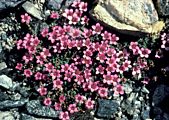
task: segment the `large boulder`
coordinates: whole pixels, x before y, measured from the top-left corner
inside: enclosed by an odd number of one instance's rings
[[[134,35],[139,35],[142,33],[149,33],[149,34],[153,33],[157,33],[162,30],[162,29],[164,26],[164,22],[160,21],[159,20],[158,15],[153,4],[152,0],[98,0],[98,4],[90,11],[91,16],[95,19],[100,21],[104,24],[110,27],[114,28],[120,32],[126,33]]]

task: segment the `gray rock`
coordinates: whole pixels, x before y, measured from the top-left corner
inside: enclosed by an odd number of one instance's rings
[[[16,6],[25,1],[26,0],[0,0],[0,12],[2,12],[4,10],[16,7]]]
[[[155,90],[153,96],[153,102],[155,106],[159,104],[168,96],[169,96],[169,87],[165,85],[159,85]]]
[[[20,120],[53,120],[51,119],[38,118],[33,117],[33,116],[22,113],[21,116]]]
[[[0,101],[3,101],[9,99],[9,97],[5,92],[1,92],[0,90]]]
[[[7,100],[0,102],[0,110],[4,110],[7,109],[20,107],[24,105],[24,104],[28,102],[28,100],[26,99],[22,99],[20,100],[16,100],[18,101],[12,100]]]
[[[7,112],[0,112],[0,120],[15,120],[14,117],[11,112],[5,111]]]
[[[35,7],[35,5],[30,2],[26,1],[28,2],[25,2],[22,6],[25,10],[25,11],[33,16],[38,19],[40,20],[44,19],[42,17],[42,14],[40,10]]]
[[[169,14],[169,0],[157,0],[157,5],[159,14],[163,16],[168,16]]]
[[[48,0],[47,5],[48,9],[55,10],[59,10],[61,7],[61,5],[64,0]]]
[[[57,118],[59,114],[59,111],[55,111],[55,110],[49,107],[41,105],[40,101],[36,100],[31,100],[33,101],[29,101],[26,106],[27,111],[29,114],[38,116],[42,117]]]
[[[97,116],[105,118],[110,118],[113,114],[117,112],[119,105],[115,100],[110,100],[98,99],[98,105]]]
[[[7,66],[5,62],[1,62],[0,65],[0,70],[2,70],[6,68],[7,68]]]
[[[12,79],[5,75],[0,75],[0,86],[1,86],[7,89],[11,88],[13,84],[12,81]]]

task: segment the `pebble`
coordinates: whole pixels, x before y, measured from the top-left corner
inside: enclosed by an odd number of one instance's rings
[[[7,68],[7,66],[5,62],[1,62],[0,65],[0,71],[6,68]]]
[[[12,79],[5,75],[0,75],[0,86],[2,86],[4,88],[8,89],[12,88],[12,85],[13,87]]]

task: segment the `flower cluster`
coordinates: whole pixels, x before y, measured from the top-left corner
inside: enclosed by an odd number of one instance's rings
[[[125,92],[123,86],[126,72],[131,74],[133,78],[137,78],[142,75],[141,71],[147,68],[147,59],[152,51],[147,48],[145,48],[138,44],[138,42],[131,42],[128,48],[116,47],[121,43],[118,43],[119,37],[114,34],[104,30],[102,26],[98,22],[90,28],[81,26],[88,26],[89,18],[84,14],[87,10],[87,3],[79,1],[74,1],[71,8],[66,10],[62,13],[52,12],[50,18],[57,19],[61,16],[68,21],[61,25],[56,25],[49,28],[44,28],[41,32],[39,37],[27,33],[24,38],[17,41],[16,45],[18,50],[25,50],[26,52],[22,59],[20,63],[17,63],[16,68],[28,81],[31,81],[39,85],[37,91],[43,99],[44,105],[53,107],[60,112],[61,110],[59,118],[63,120],[70,120],[69,115],[73,113],[87,109],[94,109],[96,102],[96,98],[100,97],[101,98],[107,99],[111,96],[110,92],[114,92],[114,95],[123,95]],[[30,19],[25,17],[21,16],[23,20],[21,21],[29,23]],[[133,61],[132,56],[136,57],[137,59]],[[26,13],[25,16],[29,16]]]

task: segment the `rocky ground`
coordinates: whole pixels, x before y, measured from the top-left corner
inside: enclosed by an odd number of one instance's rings
[[[26,84],[19,81],[15,77],[12,67],[16,64],[17,54],[12,50],[17,39],[17,34],[23,30],[19,22],[17,22],[19,18],[18,13],[24,11],[35,17],[33,22],[37,24],[32,24],[35,29],[33,30],[35,34],[38,34],[37,31],[45,26],[49,26],[46,20],[48,15],[50,14],[50,10],[60,10],[69,6],[74,0],[1,0],[0,3],[0,120],[58,120],[58,112],[53,109],[43,105],[36,99],[38,95],[31,92],[30,88]],[[168,81],[161,78],[161,82],[152,83],[146,86],[140,86],[132,82],[128,82],[125,87],[126,96],[122,96],[114,100],[108,100],[98,99],[98,105],[96,109],[92,112],[81,113],[77,113],[71,116],[71,120],[92,120],[96,119],[105,120],[110,120],[112,117],[116,120],[144,120],[148,119],[163,120],[169,120],[169,86]],[[169,4],[163,4],[163,2],[159,2],[160,0],[156,0],[158,1],[153,1],[159,3],[155,6],[159,8],[160,15],[167,20],[165,16],[169,15]],[[169,0],[162,0],[165,2]]]

